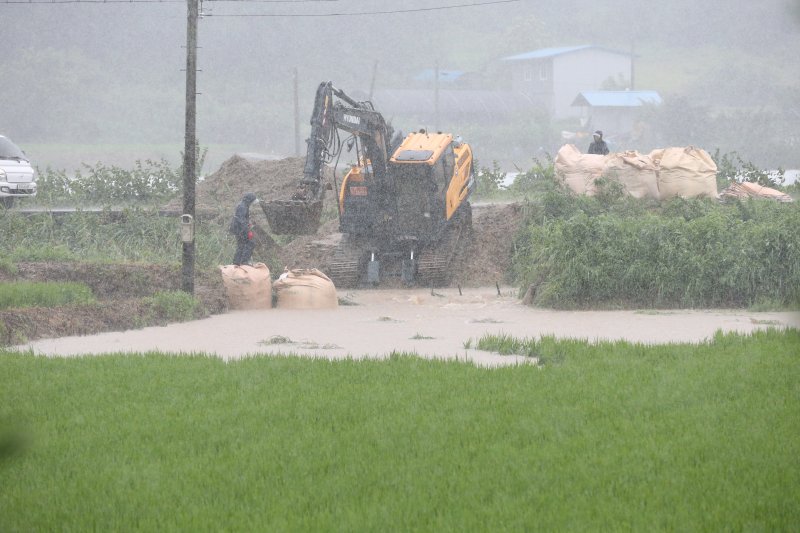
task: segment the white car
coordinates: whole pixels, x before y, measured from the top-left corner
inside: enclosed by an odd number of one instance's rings
[[[24,152],[7,137],[0,135],[0,206],[7,208],[13,207],[14,198],[33,197],[37,192],[37,186],[35,172]]]

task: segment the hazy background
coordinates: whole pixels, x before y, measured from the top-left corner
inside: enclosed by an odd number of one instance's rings
[[[236,151],[290,156],[294,151],[293,69],[299,72],[302,136],[305,140],[314,92],[319,81],[330,80],[347,91],[368,91],[377,61],[375,90],[408,87],[415,73],[439,63],[440,68],[481,72],[487,85],[504,86],[497,58],[543,47],[591,44],[636,52],[636,88],[659,90],[665,102],[650,118],[654,134],[649,144],[682,146],[690,144],[725,153],[733,151],[762,166],[800,168],[800,2],[796,0],[537,0],[413,13],[343,16],[222,16],[227,15],[301,15],[425,8],[486,0],[340,0],[336,1],[206,1],[201,8],[206,15],[199,23],[197,134],[201,146],[210,148],[205,171],[210,172]],[[136,159],[165,157],[179,163],[184,131],[186,3],[111,3],[11,4],[0,1],[0,131],[22,146],[40,167],[75,168],[81,162],[127,164]],[[467,134],[481,163],[495,160],[524,166],[529,158],[559,146],[558,132],[568,125],[551,123],[544,117],[530,116],[506,125],[442,124],[443,129]],[[419,124],[394,124],[405,131]]]

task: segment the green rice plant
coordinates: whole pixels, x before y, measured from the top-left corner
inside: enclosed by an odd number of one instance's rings
[[[792,530],[800,520],[799,414],[797,402],[800,332],[771,330],[750,335],[718,334],[704,343],[649,346],[633,343],[538,339],[543,355],[563,353],[562,364],[487,369],[453,361],[431,360],[397,354],[383,360],[336,360],[257,356],[229,362],[215,357],[150,354],[57,358],[0,351],[0,440],[24,443],[1,460],[0,530],[134,530],[403,531],[534,530],[550,531],[625,530],[643,531]]]
[[[91,289],[84,284],[69,282],[37,282],[17,281],[15,282],[0,282],[0,309],[31,307],[52,307],[71,304],[81,304],[92,303],[94,299]]]
[[[520,339],[504,333],[498,334],[485,334],[477,340],[476,349],[486,351],[495,352],[504,355],[513,355],[536,356],[538,351],[537,346],[537,341],[534,339]]]

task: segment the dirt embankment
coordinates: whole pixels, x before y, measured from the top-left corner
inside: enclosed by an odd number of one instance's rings
[[[0,281],[72,282],[85,284],[91,288],[97,303],[84,305],[71,305],[49,308],[29,308],[0,310],[0,346],[41,338],[91,334],[106,331],[122,330],[166,323],[166,318],[143,299],[160,291],[173,291],[181,289],[181,268],[162,265],[62,263],[45,262],[41,263],[18,263],[14,275],[0,270]],[[195,280],[195,295],[202,305],[197,317],[223,312],[227,305],[223,289],[216,272],[198,271]]]

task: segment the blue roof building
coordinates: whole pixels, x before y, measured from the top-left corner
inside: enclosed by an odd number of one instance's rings
[[[558,119],[580,116],[581,110],[572,106],[576,96],[583,91],[597,91],[609,80],[624,80],[628,85],[632,85],[633,54],[595,45],[578,45],[561,47],[544,48],[512,55],[501,58],[501,63],[506,65],[510,72],[512,90],[526,95]]]

